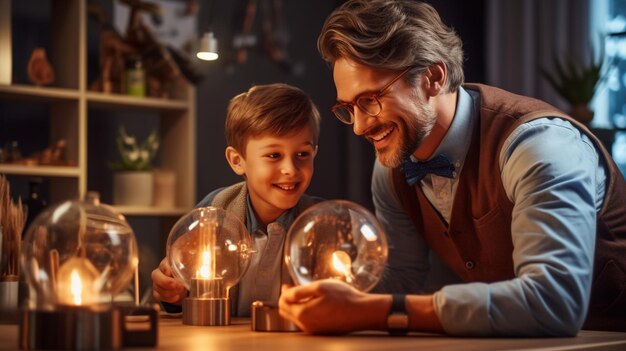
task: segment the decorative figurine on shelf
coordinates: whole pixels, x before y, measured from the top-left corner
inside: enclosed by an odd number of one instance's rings
[[[2,153],[3,156],[0,162],[7,163],[14,163],[32,166],[40,165],[47,166],[72,166],[76,165],[75,161],[67,159],[66,155],[67,143],[66,139],[58,139],[54,144],[40,151],[36,151],[27,157],[22,157],[18,145],[18,141],[12,141],[5,146]]]
[[[59,139],[55,144],[41,151],[38,158],[40,165],[69,165],[74,164],[66,159],[66,155],[67,141],[64,139]]]
[[[36,85],[47,85],[53,82],[55,77],[53,68],[47,58],[46,52],[44,48],[35,48],[32,53],[28,63],[27,70],[28,76],[31,81]]]
[[[109,17],[104,11],[100,5],[91,2],[88,6],[88,14],[101,25],[99,51],[100,75],[90,86],[90,90],[99,91],[106,93],[122,93],[122,78],[125,66],[124,61],[124,55],[136,54],[136,49],[123,38],[113,27]]]
[[[20,150],[18,144],[16,140],[11,141],[7,142],[2,150],[2,154],[0,159],[0,163],[12,163],[20,161],[22,159]]]
[[[100,43],[100,75],[90,86],[90,90],[121,93],[126,92],[124,84],[124,78],[125,69],[133,58],[138,58],[142,63],[148,96],[165,98],[169,97],[170,83],[181,76],[195,85],[202,77],[193,69],[189,60],[184,54],[171,47],[161,44],[142,20],[141,15],[146,12],[154,20],[158,22],[163,13],[159,5],[139,0],[121,0],[121,2],[131,8],[126,31],[123,35],[115,30],[109,17],[99,4],[89,3],[88,12],[91,18],[95,19],[101,26]]]

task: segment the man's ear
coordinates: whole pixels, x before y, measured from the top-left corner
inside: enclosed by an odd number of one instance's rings
[[[444,88],[447,78],[447,68],[443,62],[438,62],[429,66],[425,71],[423,75],[425,79],[423,81],[423,86],[425,93],[429,96],[436,96],[444,92]]]
[[[241,154],[234,148],[230,146],[228,146],[225,151],[225,156],[227,161],[231,167],[234,172],[238,175],[243,176],[245,175],[245,170],[243,166],[245,160]]]

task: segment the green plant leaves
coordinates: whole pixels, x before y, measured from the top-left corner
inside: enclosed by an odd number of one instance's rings
[[[156,131],[153,130],[146,139],[140,144],[137,143],[137,139],[133,136],[127,134],[124,127],[120,125],[119,133],[116,140],[116,144],[120,158],[120,160],[109,164],[112,170],[117,171],[148,171],[152,169],[152,162],[158,150],[160,141]]]

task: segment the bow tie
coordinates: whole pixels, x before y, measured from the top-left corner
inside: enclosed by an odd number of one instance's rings
[[[423,162],[419,161],[414,163],[409,157],[405,160],[401,168],[405,175],[407,183],[412,186],[414,185],[424,178],[427,174],[432,173],[436,175],[449,178],[453,178],[453,175],[455,168],[446,156],[441,154],[428,161]]]

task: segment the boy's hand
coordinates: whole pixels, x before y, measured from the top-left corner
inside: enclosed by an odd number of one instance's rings
[[[325,279],[327,280],[316,281],[304,286],[291,287],[283,285],[279,303],[279,311],[281,316],[292,321],[303,331],[316,334],[340,334],[363,329],[363,322],[368,319],[361,314],[367,313],[367,309],[363,309],[364,303],[367,299],[367,295],[338,280]]]
[[[186,290],[183,284],[178,280],[173,277],[172,271],[166,257],[160,262],[159,267],[152,271],[151,275],[153,283],[153,296],[155,300],[180,305],[183,298],[186,297]]]

